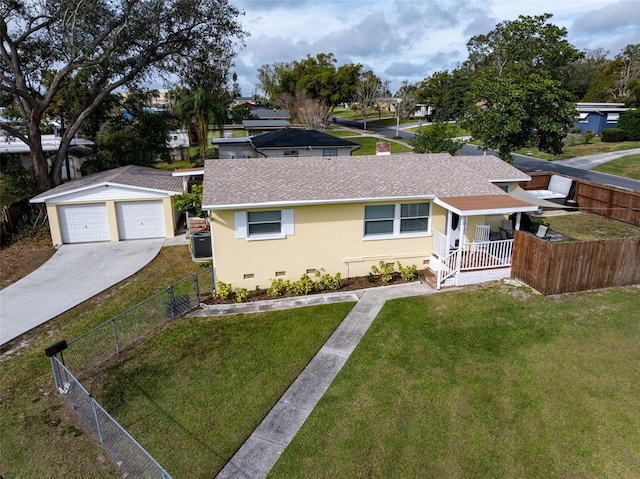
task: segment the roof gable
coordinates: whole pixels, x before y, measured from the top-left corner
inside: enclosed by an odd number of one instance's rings
[[[32,198],[30,202],[45,202],[51,199],[63,197],[80,192],[102,187],[106,185],[117,185],[126,186],[130,190],[156,191],[162,194],[174,194],[183,192],[181,179],[173,176],[171,172],[157,169],[133,165],[122,167],[92,174],[60,185]]]

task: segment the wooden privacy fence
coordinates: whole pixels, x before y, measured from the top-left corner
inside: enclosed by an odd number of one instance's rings
[[[512,276],[530,286],[542,294],[547,295],[640,284],[640,238],[609,239],[590,241],[552,243],[527,233],[516,230],[512,266]]]
[[[581,179],[567,177],[576,181],[576,193],[574,198],[578,205],[579,210],[603,216],[635,225],[640,227],[640,192],[630,190],[609,185],[605,185]],[[550,178],[553,173],[549,172],[532,172],[528,175],[533,179],[529,182],[520,182],[520,186],[526,190],[546,189]]]

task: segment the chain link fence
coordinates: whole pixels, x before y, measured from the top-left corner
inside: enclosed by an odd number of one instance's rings
[[[98,440],[117,467],[122,477],[141,479],[171,479],[169,473],[114,419],[106,412],[56,356],[51,356],[50,358],[56,386],[70,409],[74,411],[83,428]]]
[[[50,358],[56,387],[71,410],[75,412],[84,429],[99,441],[119,469],[123,477],[129,478],[172,479],[160,465],[132,436],[110,416],[81,384],[71,371],[78,375],[101,363],[106,359],[143,338],[152,330],[171,320],[181,316],[210,296],[215,288],[212,268],[208,268],[169,286],[164,290],[68,342],[60,341],[45,351]]]
[[[211,267],[181,280],[162,291],[81,335],[68,343],[68,349],[65,353],[66,366],[77,374],[87,370],[136,342],[151,330],[162,325],[167,321],[181,316],[210,296],[214,289],[213,272]]]

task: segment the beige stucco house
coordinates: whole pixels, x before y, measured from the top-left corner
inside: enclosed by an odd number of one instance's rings
[[[297,279],[302,275],[322,268],[331,275],[340,272],[343,277],[365,276],[381,261],[434,269],[438,275],[438,285],[459,284],[509,276],[513,239],[507,236],[491,241],[509,215],[536,210],[537,206],[512,196],[507,192],[518,187],[517,182],[530,180],[529,176],[493,156],[453,157],[447,154],[430,155],[407,154],[384,156],[272,158],[220,160],[206,161],[204,176],[203,209],[209,212],[213,257],[216,279],[240,288],[268,287],[272,278]],[[487,259],[475,263],[467,273],[469,252],[477,256],[481,250]]]
[[[92,174],[57,186],[31,199],[30,203],[42,203],[46,205],[53,245],[105,241],[115,241],[150,238],[170,238],[175,236],[175,229],[179,214],[174,208],[172,197],[183,192],[183,178],[173,176],[171,172],[133,165],[123,167]]]

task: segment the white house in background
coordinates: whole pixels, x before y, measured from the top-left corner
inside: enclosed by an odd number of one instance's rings
[[[62,180],[79,178],[81,176],[81,167],[90,152],[89,146],[94,144],[92,141],[81,138],[74,138],[71,143],[68,156],[68,161],[63,162],[62,171]],[[33,167],[33,163],[30,151],[29,146],[21,140],[0,133],[0,154],[18,154],[24,168],[28,169]],[[49,166],[51,163],[50,159],[60,147],[61,137],[52,134],[50,135],[42,135],[42,147],[45,154],[49,159]]]

